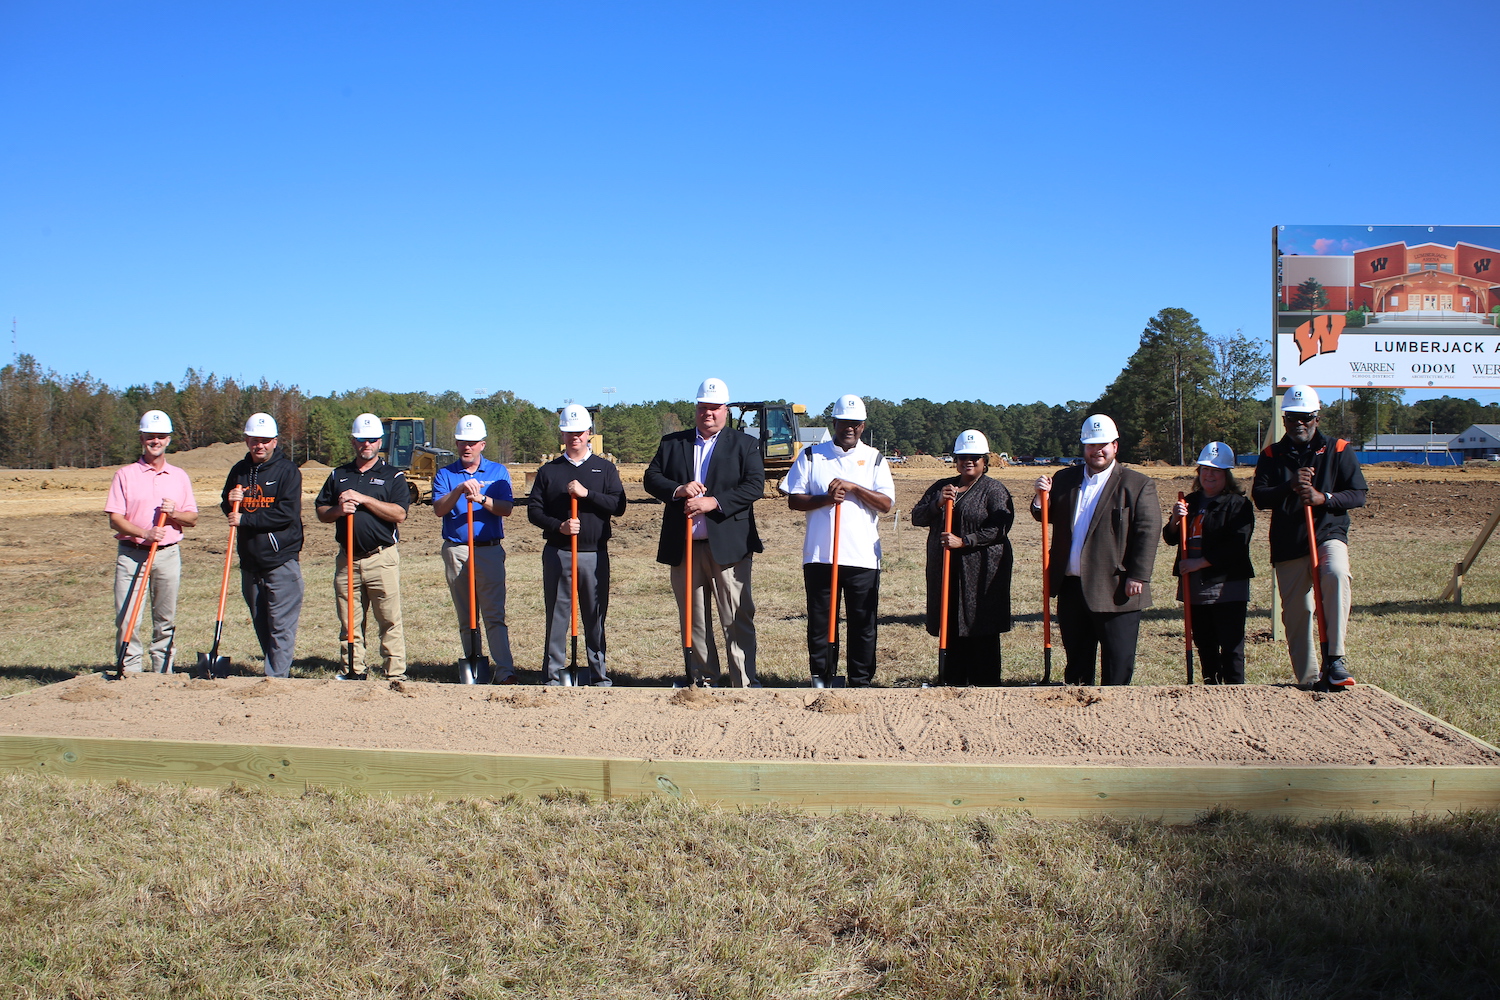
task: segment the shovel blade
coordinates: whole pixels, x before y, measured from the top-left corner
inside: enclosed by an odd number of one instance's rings
[[[484,656],[467,657],[460,662],[459,677],[459,683],[469,685],[485,682],[479,680],[480,675],[489,673],[488,658]]]
[[[195,674],[202,678],[209,679],[224,678],[229,676],[231,672],[231,661],[229,656],[216,656],[205,653],[198,653]]]

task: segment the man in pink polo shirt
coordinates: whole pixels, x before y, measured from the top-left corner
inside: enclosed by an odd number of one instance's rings
[[[199,515],[189,476],[183,469],[166,463],[165,454],[171,440],[172,424],[165,412],[151,409],[142,416],[139,427],[142,453],[137,461],[116,471],[105,508],[118,543],[114,588],[118,646],[137,587],[149,584],[140,578],[153,539],[158,545],[149,580],[152,629],[151,661],[156,673],[172,672],[175,611],[180,579],[179,542],[183,536],[182,529],[195,526]],[[141,626],[139,622],[123,663],[126,672],[142,671]],[[156,527],[158,513],[165,516],[163,523]]]

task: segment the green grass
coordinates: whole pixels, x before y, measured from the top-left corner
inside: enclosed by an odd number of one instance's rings
[[[293,800],[247,793],[68,784],[11,776],[0,781],[0,990],[9,996],[314,997],[900,997],[1483,996],[1500,987],[1500,817],[1478,814],[1404,823],[1335,820],[1302,826],[1217,813],[1188,828],[1107,820],[1043,823],[1015,814],[946,821],[855,813],[818,817],[771,809],[729,811],[656,800],[598,805],[579,800],[430,802],[316,794]]]

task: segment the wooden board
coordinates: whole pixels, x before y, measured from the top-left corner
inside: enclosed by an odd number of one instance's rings
[[[53,775],[70,779],[213,787],[239,785],[294,796],[314,787],[393,795],[428,795],[443,799],[582,792],[597,800],[655,796],[723,805],[775,804],[814,811],[857,809],[950,816],[994,809],[1022,810],[1044,818],[1107,814],[1187,822],[1217,805],[1254,814],[1312,818],[1342,813],[1389,816],[1500,808],[1500,768],[1478,765],[1391,767],[1138,767],[996,766],[890,763],[671,760],[657,761],[413,751],[0,735],[0,771]]]

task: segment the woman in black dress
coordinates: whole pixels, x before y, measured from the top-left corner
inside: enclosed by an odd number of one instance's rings
[[[911,512],[912,524],[929,527],[926,568],[927,590],[926,628],[930,635],[939,636],[943,551],[950,551],[948,641],[943,685],[999,685],[1001,672],[1000,634],[1011,629],[1010,591],[1013,557],[1008,537],[1015,515],[1010,491],[998,481],[987,477],[989,446],[983,433],[968,429],[959,435],[952,452],[957,476],[934,482]],[[945,500],[953,500],[952,532],[943,532]]]

